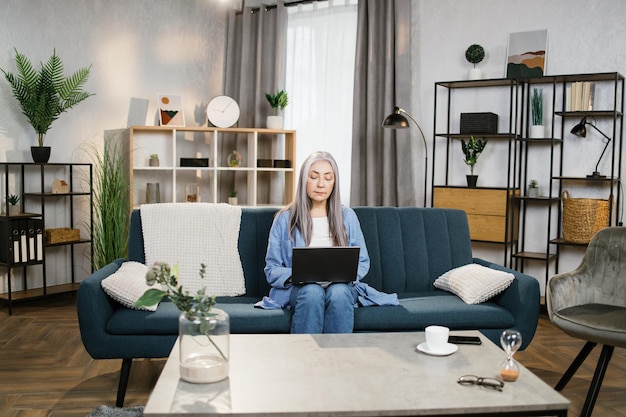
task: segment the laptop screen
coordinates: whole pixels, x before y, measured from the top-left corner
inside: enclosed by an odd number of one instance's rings
[[[350,282],[356,280],[358,266],[360,247],[356,246],[334,246],[332,247],[299,247],[293,248],[292,257],[292,280],[295,284],[299,284],[317,282]]]

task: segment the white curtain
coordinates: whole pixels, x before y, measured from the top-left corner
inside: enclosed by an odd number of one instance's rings
[[[290,103],[285,110],[285,128],[297,130],[296,162],[298,171],[303,160],[314,151],[323,150],[330,152],[338,162],[342,202],[349,206],[350,191],[352,120],[355,54],[357,29],[357,0],[330,0],[288,7],[286,70],[286,88]]]

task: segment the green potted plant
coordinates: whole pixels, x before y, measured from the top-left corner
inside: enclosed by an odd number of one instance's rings
[[[44,146],[44,138],[54,121],[63,113],[93,94],[83,91],[82,88],[88,79],[91,66],[79,69],[70,76],[66,78],[63,73],[64,69],[61,59],[54,49],[53,54],[45,64],[42,63],[38,72],[33,66],[29,59],[15,49],[15,62],[17,69],[17,75],[1,69],[6,79],[11,85],[14,97],[18,100],[23,113],[26,117],[38,136],[38,146],[30,148],[34,162],[45,163],[50,159],[50,147]]]
[[[283,129],[283,120],[280,112],[285,109],[288,104],[288,96],[286,92],[282,90],[280,90],[273,94],[266,93],[265,96],[271,107],[274,111],[274,115],[268,116],[267,121],[267,127],[270,129]]]
[[[468,187],[475,188],[476,186],[478,176],[473,174],[474,166],[476,165],[478,158],[483,151],[487,143],[487,139],[479,140],[481,139],[476,140],[473,135],[471,135],[469,141],[461,140],[462,153],[463,152],[465,157],[464,160],[465,164],[470,167],[470,175],[466,175]]]
[[[8,198],[9,207],[8,208],[8,212],[9,216],[14,216],[19,214],[20,212],[20,207],[17,205],[20,199],[19,195],[11,194]]]
[[[465,57],[467,61],[473,64],[473,68],[469,70],[469,80],[481,79],[481,70],[476,68],[476,64],[481,63],[485,56],[484,48],[478,44],[471,44],[465,52]]]
[[[150,154],[149,165],[150,166],[158,167],[160,164],[159,158],[158,154]]]
[[[532,123],[530,133],[530,138],[543,138],[545,135],[545,129],[543,123],[543,90],[539,88],[533,88],[533,93],[531,99],[531,103]]]
[[[234,190],[229,193],[228,202],[228,203],[232,205],[237,205],[238,203],[237,192],[238,191]]]
[[[538,197],[539,193],[539,189],[537,180],[533,179],[531,179],[529,183],[527,193],[528,197],[534,198]]]

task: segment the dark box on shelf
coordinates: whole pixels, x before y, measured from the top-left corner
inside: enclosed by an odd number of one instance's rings
[[[183,167],[208,167],[209,165],[209,158],[180,158],[180,166]]]
[[[291,168],[292,166],[292,165],[290,160],[274,160],[273,163],[273,167],[276,168]]]
[[[270,168],[274,165],[273,164],[272,159],[257,159],[257,167]]]
[[[460,134],[474,134],[478,133],[491,134],[496,134],[498,125],[498,115],[490,112],[484,112],[480,113],[461,113],[460,124]]]

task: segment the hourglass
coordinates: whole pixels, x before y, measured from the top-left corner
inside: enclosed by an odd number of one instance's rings
[[[519,367],[517,363],[512,357],[522,344],[522,338],[520,332],[513,330],[504,330],[501,336],[500,341],[502,347],[506,353],[507,357],[500,366],[499,375],[503,381],[510,382],[517,380],[519,373]]]

